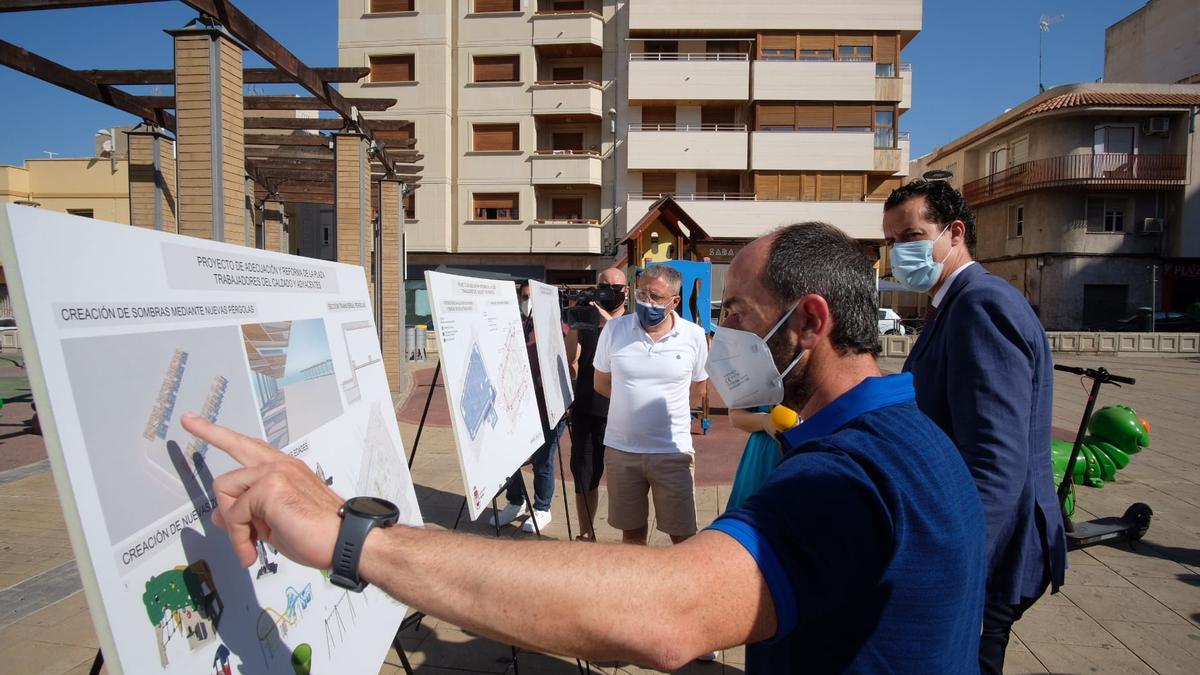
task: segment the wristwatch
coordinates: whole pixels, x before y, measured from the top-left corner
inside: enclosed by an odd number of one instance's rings
[[[347,500],[339,510],[338,514],[342,519],[334,552],[329,578],[334,585],[359,593],[368,584],[359,578],[358,568],[364,542],[369,532],[376,527],[388,528],[398,521],[399,513],[398,508],[391,502],[377,497],[357,497]]]

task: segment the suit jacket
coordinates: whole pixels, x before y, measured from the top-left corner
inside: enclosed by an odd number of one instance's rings
[[[916,343],[903,369],[913,373],[918,406],[956,443],[975,481],[984,507],[987,532],[988,570],[987,602],[1012,604],[1041,595],[1048,581],[1055,591],[1062,585],[1066,566],[1066,548],[1061,511],[1057,503],[1050,456],[1053,391],[1053,365],[1044,328],[1023,296],[1008,283],[975,264],[959,272]]]

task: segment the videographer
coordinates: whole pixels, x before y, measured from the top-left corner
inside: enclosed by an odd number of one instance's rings
[[[600,333],[607,321],[625,315],[627,296],[626,275],[619,269],[614,267],[600,273],[594,299],[586,302],[597,311],[597,322],[576,324],[567,336],[567,350],[572,374],[576,377],[574,402],[570,412],[572,446],[570,466],[574,482],[580,533],[578,540],[595,542],[594,515],[598,507],[598,487],[604,471],[604,440],[610,399],[595,392],[593,358]]]

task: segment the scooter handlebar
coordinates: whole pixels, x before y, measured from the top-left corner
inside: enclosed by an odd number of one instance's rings
[[[1055,364],[1054,369],[1060,371],[1070,373],[1087,377],[1105,382],[1109,382],[1132,385],[1136,384],[1135,378],[1120,376],[1110,373],[1105,368],[1095,369],[1087,369]]]

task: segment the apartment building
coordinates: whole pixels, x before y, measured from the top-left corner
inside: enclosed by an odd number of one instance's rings
[[[748,0],[736,3],[709,0],[339,0],[339,66],[370,66],[370,81],[342,87],[343,94],[395,97],[398,104],[379,116],[413,120],[421,141],[423,180],[408,209],[409,308],[419,308],[422,271],[443,264],[542,278],[553,283],[588,281],[618,256],[617,244],[660,195],[670,194],[726,251],[779,225],[802,220],[828,220],[861,239],[878,240],[883,200],[908,169],[908,141],[900,122],[911,101],[911,73],[900,53],[921,28],[921,0],[836,1]]]
[[[1105,40],[1104,82],[1183,84],[1200,84],[1200,21],[1200,4],[1194,0],[1148,0],[1144,6],[1106,29]]]
[[[997,118],[913,162],[913,175],[932,169],[947,169],[977,214],[977,260],[1022,291],[1049,330],[1098,329],[1142,306],[1162,311],[1185,311],[1200,300],[1200,136],[1195,130],[1200,85],[1106,84],[1061,85],[1024,102]]]

